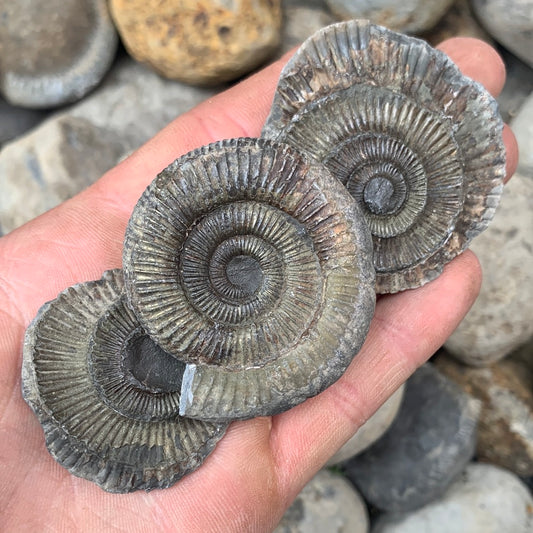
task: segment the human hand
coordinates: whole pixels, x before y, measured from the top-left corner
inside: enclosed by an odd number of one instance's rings
[[[271,530],[304,484],[409,375],[435,352],[457,325],[477,296],[481,275],[476,258],[468,251],[453,260],[438,279],[418,289],[379,298],[366,344],[340,380],[324,392],[283,414],[234,423],[202,466],[169,489],[123,495],[107,494],[94,484],[69,474],[46,453],[42,429],[19,392],[23,333],[40,306],[71,284],[99,278],[104,270],[121,266],[121,253],[125,227],[135,202],[153,177],[179,155],[218,139],[242,136],[258,136],[270,108],[276,82],[285,58],[226,92],[206,102],[181,117],[83,193],[0,239],[0,397],[0,512],[5,530],[124,531],[250,532]],[[501,61],[490,47],[473,39],[452,39],[441,46],[467,75],[483,83],[494,96],[501,90],[505,76]],[[513,172],[517,161],[516,143],[508,128],[503,132],[508,154],[508,176]]]

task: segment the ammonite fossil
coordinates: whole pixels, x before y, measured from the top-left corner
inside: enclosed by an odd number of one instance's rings
[[[420,40],[396,33],[364,21],[351,21],[330,26],[318,32],[304,43],[282,71],[271,111],[263,132],[264,137],[288,143],[326,165],[356,199],[362,210],[373,235],[377,292],[384,293],[415,287],[433,279],[442,271],[443,265],[466,248],[471,239],[485,228],[492,217],[500,196],[505,172],[505,152],[501,134],[503,125],[495,101],[482,86],[463,76],[449,58]]]
[[[79,284],[65,290],[54,300],[44,305],[28,329],[25,338],[22,374],[23,395],[38,417],[45,432],[47,446],[53,457],[73,474],[91,480],[109,492],[129,492],[135,490],[167,487],[199,466],[225,432],[226,424],[206,422],[179,417],[180,389],[184,365],[158,347],[144,332],[123,298],[123,283],[121,271],[106,271],[101,280]]]
[[[279,413],[316,394],[339,378],[364,341],[374,309],[374,274],[370,233],[352,197],[324,166],[310,163],[290,147],[262,139],[233,139],[203,147],[182,157],[161,172],[143,194],[130,219],[124,245],[123,264],[127,296],[144,329],[163,349],[185,363],[179,408],[180,415],[207,420],[239,419]]]

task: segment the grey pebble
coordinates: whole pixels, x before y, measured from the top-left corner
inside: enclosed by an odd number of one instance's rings
[[[442,497],[412,513],[383,515],[372,528],[372,533],[530,533],[533,529],[533,499],[527,487],[513,474],[503,469],[487,464],[473,464],[469,465],[457,480],[453,483]]]
[[[0,90],[10,104],[34,108],[44,108],[53,107],[78,100],[98,84],[111,65],[117,48],[118,37],[110,18],[105,0],[19,0],[2,3],[0,10]]]
[[[417,509],[442,494],[473,456],[475,444],[476,427],[481,403],[461,391],[458,386],[438,372],[429,362],[422,367],[407,381],[403,403],[395,420],[385,435],[371,447],[345,464],[346,473],[369,502],[379,509],[394,512],[400,512]]]
[[[366,533],[369,529],[369,520],[366,505],[362,498],[352,485],[341,476],[333,474],[327,470],[321,470],[302,490],[285,514],[274,533]]]

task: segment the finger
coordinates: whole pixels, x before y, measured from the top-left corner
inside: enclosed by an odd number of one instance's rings
[[[369,334],[361,351],[338,382],[322,393],[282,415],[274,417],[271,441],[280,467],[281,483],[285,490],[298,490],[324,463],[373,413],[407,378],[416,368],[424,362],[441,346],[458,324],[473,303],[479,291],[481,275],[478,261],[471,252],[467,251],[448,264],[439,278],[421,288],[383,297],[379,300]]]
[[[510,179],[517,169],[519,152],[518,151],[518,144],[515,136],[510,127],[505,123],[503,131],[503,138],[504,144],[506,148],[506,177],[504,181],[506,183]]]
[[[479,39],[464,37],[455,37],[442,42],[437,48],[447,54],[457,65],[463,74],[482,84],[494,97],[499,95],[505,82],[505,66],[501,58],[494,48]]]

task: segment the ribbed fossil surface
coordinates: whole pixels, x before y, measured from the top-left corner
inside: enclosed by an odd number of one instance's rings
[[[265,137],[289,143],[327,166],[357,200],[372,231],[378,293],[393,292],[422,285],[440,274],[444,264],[466,248],[471,239],[484,229],[493,215],[501,193],[505,169],[505,151],[502,139],[502,123],[495,101],[482,86],[463,76],[449,58],[420,40],[393,32],[365,21],[351,21],[330,26],[318,32],[304,43],[282,71],[271,111],[263,132]]]
[[[146,190],[132,214],[126,235],[123,260],[127,294],[144,328],[163,348],[185,363],[180,414],[208,420],[246,418],[280,412],[323,390],[340,376],[365,339],[374,308],[374,275],[370,234],[352,198],[322,165],[311,165],[290,147],[261,139],[236,139],[216,143],[187,154],[165,169]]]
[[[215,424],[182,418],[177,415],[183,366],[153,343],[144,333],[123,299],[123,283],[121,271],[106,271],[102,280],[78,284],[65,290],[55,299],[42,307],[26,333],[22,372],[23,394],[41,422],[49,451],[57,461],[75,475],[91,480],[109,492],[129,492],[133,490],[168,487],[201,464],[224,433],[227,424]]]

